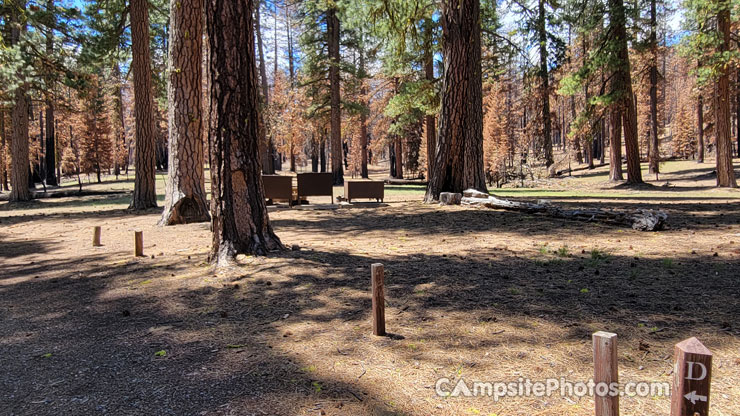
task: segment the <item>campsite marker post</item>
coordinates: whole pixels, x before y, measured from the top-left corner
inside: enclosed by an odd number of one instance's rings
[[[592,334],[593,344],[594,372],[594,381],[597,387],[594,396],[596,416],[619,416],[619,395],[610,395],[612,383],[618,383],[617,340],[617,334],[601,331]],[[608,386],[607,390],[603,391],[601,386]]]
[[[384,288],[384,266],[380,263],[373,263],[371,267],[372,297],[373,335],[382,336],[386,335],[385,328]]]
[[[675,360],[673,374],[673,383],[671,395],[671,416],[707,416],[709,412],[709,403],[712,362],[712,354],[697,338],[692,337],[675,345]]]
[[[134,234],[134,256],[137,257],[142,257],[143,255],[143,231],[135,231]]]
[[[94,226],[93,231],[93,236],[92,243],[93,247],[96,247],[101,246],[101,227],[99,226]]]

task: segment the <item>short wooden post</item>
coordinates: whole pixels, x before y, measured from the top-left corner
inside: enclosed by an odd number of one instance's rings
[[[139,257],[143,256],[143,232],[141,231],[135,231],[134,236],[134,255],[135,257]]]
[[[619,395],[610,395],[612,383],[618,383],[617,339],[617,334],[601,331],[592,334],[593,344],[594,370],[594,382],[596,386],[594,397],[595,405],[595,416],[619,416]]]
[[[371,265],[372,296],[373,326],[373,334],[377,336],[382,336],[386,335],[385,328],[384,299],[384,264],[376,263]]]
[[[95,247],[101,246],[101,227],[99,226],[94,226],[93,230],[93,234],[92,245]]]
[[[693,337],[675,345],[675,359],[673,375],[673,382],[671,400],[671,416],[707,416],[709,412],[710,385],[712,366],[712,354],[697,338]]]

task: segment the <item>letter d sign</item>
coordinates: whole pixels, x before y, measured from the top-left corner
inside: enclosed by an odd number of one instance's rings
[[[699,362],[687,361],[687,367],[686,380],[695,380],[699,381],[705,379],[707,375],[707,369],[705,365]],[[694,371],[695,365],[701,369],[701,376],[695,377]]]

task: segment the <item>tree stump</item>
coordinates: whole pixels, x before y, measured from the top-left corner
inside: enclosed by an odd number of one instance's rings
[[[460,205],[462,198],[462,194],[459,193],[443,192],[440,193],[439,202],[440,205]]]

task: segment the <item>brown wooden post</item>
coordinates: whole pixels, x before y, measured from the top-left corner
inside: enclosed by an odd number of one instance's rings
[[[134,255],[135,257],[139,257],[143,256],[143,232],[141,231],[135,231],[134,238]]]
[[[693,337],[675,345],[675,359],[673,375],[673,382],[671,400],[671,416],[707,416],[709,412],[710,385],[712,365],[712,354],[697,338]]]
[[[95,247],[101,246],[101,227],[99,226],[94,226],[93,233],[92,245]]]
[[[619,416],[619,395],[612,396],[608,394],[611,390],[612,383],[618,383],[617,341],[617,334],[600,331],[593,334],[594,380],[597,386],[601,383],[609,387],[606,391],[596,388],[594,397],[595,405],[595,416]]]
[[[373,335],[382,336],[386,335],[385,328],[384,299],[384,264],[376,263],[371,265],[372,297],[373,325]]]

